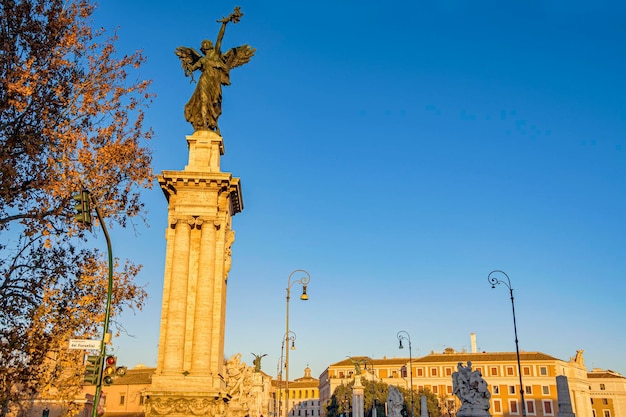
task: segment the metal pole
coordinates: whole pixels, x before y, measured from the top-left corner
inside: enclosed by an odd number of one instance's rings
[[[289,417],[289,352],[290,348],[288,344],[289,338],[289,312],[290,290],[291,286],[297,283],[303,285],[303,293],[301,297],[302,300],[306,300],[309,298],[306,294],[306,287],[310,280],[310,276],[308,272],[303,270],[293,270],[288,278],[288,284],[286,290],[286,319],[285,342],[286,343],[285,350],[285,373],[286,377],[285,382],[286,403],[285,410],[285,417]],[[297,281],[291,282],[292,276],[297,273],[301,273],[305,275]]]
[[[513,290],[511,286],[510,280],[508,276],[504,271],[498,270],[491,271],[488,276],[488,280],[494,289],[496,285],[503,284],[509,289],[512,306],[513,319],[515,340],[519,379],[520,388],[520,392],[522,412],[522,417],[526,417],[526,407],[524,395],[525,394],[524,389],[522,378],[522,373],[518,340],[516,325],[516,321],[514,301]],[[507,280],[506,282],[498,279],[491,275],[495,273],[503,274]]]
[[[403,350],[402,340],[408,341],[409,347],[409,360],[410,384],[411,406],[411,417],[414,417],[414,398],[413,394],[412,371],[412,348],[410,336],[406,331],[402,330],[398,332],[397,336],[399,340],[399,348]]]
[[[93,199],[95,209],[106,239],[108,255],[108,278],[107,297],[104,322],[103,328],[103,332],[100,349],[100,355],[103,361],[106,353],[106,341],[109,327],[113,282],[113,260],[111,240],[102,215],[95,199]],[[98,417],[97,411],[102,388],[102,379],[99,379],[96,384],[96,388],[94,396],[92,411],[92,417]]]
[[[289,413],[289,351],[290,349],[288,344],[289,330],[289,312],[290,290],[291,285],[288,280],[288,285],[286,291],[286,328],[285,339],[284,341],[286,345],[285,358],[285,372],[286,376],[285,383],[285,392],[286,396],[285,401],[285,417],[288,417]],[[288,279],[291,280],[291,274]]]

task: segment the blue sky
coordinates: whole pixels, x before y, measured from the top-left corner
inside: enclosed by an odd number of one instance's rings
[[[148,60],[136,76],[151,79],[156,98],[145,119],[157,134],[152,143],[155,172],[183,169],[187,162],[186,136],[193,132],[183,115],[183,107],[194,89],[173,52],[178,45],[199,48],[202,39],[215,39],[220,24],[214,22],[239,5],[245,15],[239,24],[227,26],[223,50],[246,43],[258,49],[250,63],[231,72],[232,85],[224,88],[221,130],[226,145],[221,168],[241,178],[245,209],[232,220],[236,234],[228,293],[225,355],[241,352],[249,364],[255,354],[266,354],[262,369],[275,376],[285,327],[285,290],[290,271],[303,268],[311,274],[308,303],[297,300],[298,288],[293,286],[289,327],[297,334],[296,349],[290,353],[290,377],[299,377],[308,363],[315,376],[347,355],[408,356],[407,350],[399,350],[396,335],[402,329],[411,335],[414,357],[451,348],[470,349],[470,333],[476,333],[480,351],[511,351],[515,349],[510,299],[506,287],[491,289],[486,277],[494,268],[508,272],[514,289],[520,350],[546,353],[565,360],[583,348],[587,367],[609,368],[626,375],[626,303],[626,61],[626,6],[616,1],[415,1],[411,2],[337,1],[297,2],[273,1],[173,2],[103,0],[94,17],[95,25],[118,30],[120,54],[142,49]],[[138,224],[136,231],[112,230],[114,253],[145,265],[139,279],[150,295],[145,311],[120,317],[130,335],[114,339],[119,364],[156,366],[165,245],[166,203],[158,186],[146,193],[150,228]]]

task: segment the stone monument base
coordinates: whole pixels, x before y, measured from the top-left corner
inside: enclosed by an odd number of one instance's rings
[[[200,392],[189,393],[160,391],[161,392],[146,392],[145,413],[146,417],[159,417],[163,416],[172,417],[217,417],[224,416],[228,401],[228,397],[222,393]]]
[[[473,408],[469,408],[465,410],[462,407],[457,414],[456,417],[492,417],[490,413],[486,410],[479,409]]]

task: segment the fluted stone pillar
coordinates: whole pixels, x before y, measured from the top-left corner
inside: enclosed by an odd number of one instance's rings
[[[188,137],[189,163],[183,171],[165,171],[157,178],[168,202],[168,221],[163,295],[157,368],[145,399],[147,417],[163,416],[170,417],[210,417],[223,415],[229,398],[224,381],[224,339],[227,283],[234,232],[231,228],[232,217],[243,209],[239,179],[220,171],[220,158],[224,151],[222,137],[211,131],[197,131]]]
[[[364,387],[361,382],[361,374],[355,374],[355,382],[353,386],[352,416],[353,417],[364,417]]]

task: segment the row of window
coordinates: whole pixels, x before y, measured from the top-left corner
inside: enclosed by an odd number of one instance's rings
[[[499,385],[491,385],[491,391],[493,395],[500,395],[501,391]],[[550,386],[541,386],[541,391],[542,395],[549,396],[550,394]],[[525,394],[529,395],[533,395],[533,388],[530,384],[524,387]],[[512,386],[508,386],[508,394],[516,394],[518,389],[517,386]],[[427,387],[435,394],[439,394],[439,386],[434,386]],[[452,394],[452,386],[447,384],[446,388],[447,394]],[[422,385],[418,385],[416,390],[420,391],[426,388]]]
[[[123,393],[121,393],[119,399],[119,405],[121,406],[125,405],[126,395]],[[144,399],[143,395],[139,395],[139,405],[143,405],[144,403]]]
[[[289,412],[289,416],[302,416],[306,417],[310,416],[314,417],[320,415],[319,408],[319,401],[314,401],[314,400],[310,402],[310,408],[308,402],[309,401],[300,402],[292,406]]]
[[[497,366],[488,366],[488,375],[483,366],[477,366],[473,369],[480,371],[484,376],[518,376],[517,367],[512,365],[503,367]],[[443,367],[443,373],[440,373],[440,367],[433,367],[427,368],[419,367],[415,368],[416,377],[424,377],[428,371],[428,377],[450,376],[454,373],[454,368],[450,366]],[[407,377],[407,370],[405,366],[400,369],[379,369],[375,371],[378,377],[386,377],[385,373],[389,375],[393,378]],[[353,371],[338,371],[338,378],[349,378],[353,376]],[[548,376],[548,366],[539,366],[537,374],[540,376]],[[522,372],[523,376],[532,376],[532,366],[522,366]]]
[[[609,403],[607,398],[602,398],[601,401],[602,405],[608,405],[608,403]],[[591,403],[593,406],[594,402],[594,400],[592,397],[591,399]]]
[[[548,416],[554,416],[553,400],[541,400],[540,402],[541,408],[542,406],[543,415]],[[519,404],[518,400],[512,399],[508,401],[509,414],[514,415],[520,415],[521,413]],[[537,409],[535,400],[526,400],[526,415],[537,415]],[[493,399],[493,405],[492,409],[494,414],[503,414],[503,409],[501,400],[497,399]]]
[[[550,386],[541,386],[542,395],[550,395]],[[533,390],[531,385],[526,385],[525,387],[524,385],[524,390],[525,394],[531,395],[533,394]],[[496,385],[492,385],[494,386],[491,386],[493,395],[497,395],[500,394],[500,386]],[[508,393],[510,394],[514,394],[517,392],[518,388],[519,387],[510,385],[509,387],[508,385]]]
[[[311,400],[309,405],[309,401],[299,402],[295,403],[289,402],[291,403],[290,405],[294,408],[302,408],[302,409],[310,407],[319,407],[319,400]],[[283,401],[281,401],[282,405]]]
[[[310,390],[303,390],[299,389],[295,390],[290,389],[289,391],[290,393],[289,398],[292,399],[300,399],[317,398],[316,394],[314,389]],[[280,393],[280,397],[278,397],[282,399],[285,398],[286,394],[285,390],[281,390]]]

